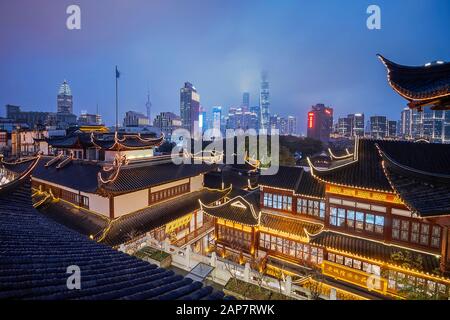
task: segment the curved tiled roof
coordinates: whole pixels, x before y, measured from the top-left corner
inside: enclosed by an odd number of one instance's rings
[[[302,167],[296,167],[280,166],[277,173],[274,175],[260,175],[258,183],[263,186],[279,188],[288,190],[292,190],[295,194],[309,197],[320,198],[324,198],[325,194],[325,186],[322,182],[318,181],[312,177],[310,172],[305,171]]]
[[[400,65],[393,62],[380,55],[377,55],[384,64],[388,71],[388,80],[391,87],[407,100],[420,102],[423,106],[435,99],[450,97],[450,63],[444,63],[413,67]]]
[[[392,155],[387,153],[386,149],[379,146],[380,152],[384,161],[385,172],[393,188],[409,208],[413,212],[423,217],[442,215],[450,215],[450,174],[447,174],[448,166],[438,167],[429,166],[433,162],[432,158],[425,166],[418,166],[422,169],[416,169],[400,163],[392,158]],[[445,148],[439,148],[443,151],[438,155],[442,157],[445,153]],[[422,171],[426,168],[435,172],[430,172]],[[425,145],[426,149],[430,149],[431,145]],[[425,154],[431,154],[424,149]]]
[[[99,139],[92,133],[92,143],[97,147],[106,150],[113,150],[117,151],[146,149],[158,146],[164,141],[164,137],[163,133],[159,138],[144,138],[139,134],[126,134],[120,135],[116,134],[112,137],[107,138]]]
[[[315,168],[310,162],[311,171],[312,175],[321,181],[328,183],[368,189],[373,190],[377,190],[387,192],[393,192],[391,187],[384,173],[381,163],[381,158],[375,145],[376,140],[364,139],[355,139],[355,159],[350,159],[338,160],[339,164],[334,163],[329,169],[321,169]]]
[[[255,226],[259,225],[260,212],[256,210],[255,206],[247,200],[255,195],[252,193],[244,197],[240,196],[237,196],[222,204],[214,206],[212,204],[211,206],[203,204],[203,202],[200,202],[202,210],[209,215],[218,218],[240,223],[246,225],[251,226]],[[253,192],[260,195],[258,191]]]
[[[200,207],[199,201],[209,204],[221,199],[228,193],[229,189],[214,191],[204,189],[202,190],[186,194],[173,199],[152,205],[146,208],[119,218],[111,223],[111,227],[108,229],[105,237],[100,241],[106,244],[113,246],[117,246],[130,240],[130,235],[137,237],[157,228],[163,226],[171,221],[175,220],[199,209]]]
[[[406,249],[406,248],[393,245],[389,245],[366,239],[354,237],[330,231],[325,231],[311,237],[310,243],[324,247],[328,249],[334,249],[343,252],[347,252],[361,257],[387,262],[396,265],[402,264],[401,262],[394,260],[393,255],[400,252],[405,253],[409,253],[414,260],[417,258],[422,261],[422,271],[429,272],[434,272],[439,270],[440,259],[436,255],[423,253]]]
[[[264,228],[267,228],[269,231],[272,230],[279,234],[288,233],[300,237],[304,239],[308,239],[310,235],[315,235],[322,231],[323,227],[323,224],[315,223],[303,220],[286,217],[274,214],[262,213],[261,216],[261,221],[262,231],[265,231]]]
[[[12,190],[0,190],[0,277],[0,298],[53,300],[60,299],[80,299],[99,300],[122,299],[219,299],[224,298],[223,292],[213,291],[213,287],[205,287],[200,283],[176,274],[172,271],[161,268],[112,249],[105,245],[99,244],[43,216],[32,207],[29,182]],[[68,266],[77,265],[81,271],[81,290],[69,290],[66,283],[70,274],[66,273]]]

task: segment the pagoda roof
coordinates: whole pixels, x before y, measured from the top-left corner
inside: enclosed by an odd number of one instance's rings
[[[48,144],[54,148],[80,149],[85,148],[93,147],[93,144],[91,140],[90,133],[80,132],[75,132],[65,136],[58,137],[60,136],[44,139]]]
[[[211,287],[184,277],[173,272],[141,260],[98,243],[40,214],[32,205],[29,179],[21,179],[14,182],[14,188],[0,186],[0,266],[0,299],[33,299],[46,300],[69,299],[98,300],[123,299],[131,300],[150,299],[168,300],[179,299],[227,299],[221,291],[216,291]],[[69,290],[67,286],[67,268],[71,265],[77,265],[83,272],[82,290]]]
[[[119,151],[134,150],[139,150],[146,149],[158,146],[162,144],[164,140],[164,136],[162,133],[160,137],[145,137],[140,134],[119,134],[117,133],[113,135],[115,136],[105,135],[101,138],[97,137],[93,134],[91,136],[93,145],[100,149],[107,150]]]
[[[323,230],[324,226],[323,224],[311,222],[306,220],[269,213],[261,213],[261,226],[260,231],[273,232],[280,235],[287,234],[288,236],[293,235],[301,238],[308,242],[310,235],[315,235],[319,233]]]
[[[200,201],[201,209],[207,214],[213,217],[239,223],[249,226],[255,226],[259,225],[260,214],[259,207],[259,191],[255,191],[243,196],[237,196],[220,205],[207,205]]]
[[[418,142],[383,140],[355,139],[355,150],[353,158],[334,161],[331,167],[327,169],[316,168],[310,163],[311,171],[314,177],[321,181],[332,184],[397,194],[411,210],[421,216],[446,215],[450,213],[450,201],[448,195],[450,185],[450,145]]]
[[[389,84],[396,92],[409,101],[409,107],[414,108],[429,105],[434,109],[450,109],[450,63],[445,63],[427,64],[424,66],[405,66],[397,64],[387,59],[381,55],[377,55],[386,67],[388,72],[388,80]]]
[[[439,265],[440,261],[439,257],[434,254],[422,252],[406,249],[405,247],[393,245],[367,239],[352,236],[327,230],[319,233],[310,237],[310,243],[316,245],[327,248],[328,250],[333,249],[344,253],[349,253],[360,257],[363,259],[371,259],[379,261],[383,263],[390,263],[397,266],[401,266],[405,263],[395,259],[395,255],[399,253],[411,255],[413,261],[414,260],[418,259],[422,261],[422,270],[418,270],[412,266],[409,268],[431,273],[439,270]]]
[[[384,162],[385,173],[392,187],[399,196],[405,203],[412,212],[422,217],[438,216],[445,215],[450,215],[450,176],[448,166],[444,166],[440,172],[429,172],[413,168],[400,163],[380,147],[380,152]],[[432,148],[423,148],[427,150]],[[432,170],[431,166],[428,170]],[[450,149],[448,148],[447,153]]]
[[[100,187],[104,192],[117,194],[140,190],[159,185],[183,179],[192,177],[212,171],[217,170],[217,165],[204,163],[200,164],[177,164],[170,161],[151,165],[151,162],[136,163],[132,163],[120,166],[116,166],[112,171],[100,171],[98,175],[100,182]]]
[[[314,179],[310,172],[306,171],[301,167],[296,167],[280,166],[277,173],[273,175],[260,175],[258,182],[262,186],[272,187],[281,189],[292,190],[294,194],[303,196],[323,199],[325,196],[325,184]]]
[[[100,241],[103,243],[113,246],[128,242],[131,234],[135,237],[137,237],[162,226],[172,221],[198,210],[200,207],[199,201],[209,204],[221,199],[228,194],[229,189],[219,190],[211,190],[204,189],[197,191],[182,195],[170,200],[155,204],[133,213],[121,217],[113,221],[104,236]]]

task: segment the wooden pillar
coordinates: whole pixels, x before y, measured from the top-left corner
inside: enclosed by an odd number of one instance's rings
[[[450,274],[450,247],[449,249],[450,242],[450,233],[448,229],[448,226],[442,226],[441,241],[441,252],[440,271],[446,275]]]
[[[111,196],[109,198],[109,205],[110,219],[114,219],[115,214],[114,213],[114,198],[115,197]]]

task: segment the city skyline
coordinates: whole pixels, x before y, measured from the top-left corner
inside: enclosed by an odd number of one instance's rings
[[[449,20],[449,3],[444,1],[410,1],[406,13],[403,4],[379,1],[382,12],[382,30],[369,30],[365,27],[367,3],[350,4],[326,3],[310,4],[299,2],[287,2],[282,6],[270,1],[256,6],[254,0],[241,3],[232,1],[226,4],[190,2],[191,10],[179,10],[188,5],[172,2],[164,3],[150,3],[138,0],[128,4],[117,2],[110,6],[104,6],[102,1],[91,3],[81,0],[82,30],[69,30],[65,28],[67,0],[45,6],[22,0],[8,5],[1,4],[3,26],[0,37],[9,50],[0,54],[5,76],[0,81],[0,105],[13,104],[22,106],[25,111],[35,109],[52,112],[56,110],[55,93],[63,80],[67,79],[72,88],[74,99],[74,113],[79,115],[82,109],[94,114],[97,104],[106,124],[114,124],[114,65],[118,65],[122,72],[119,84],[120,118],[129,110],[146,113],[145,105],[149,88],[152,93],[152,113],[157,114],[163,111],[179,112],[178,90],[186,80],[194,83],[202,94],[202,106],[210,110],[215,104],[227,107],[240,104],[242,92],[250,92],[251,106],[258,104],[261,70],[268,70],[271,90],[271,114],[294,115],[298,119],[299,133],[306,133],[306,114],[311,105],[323,103],[337,110],[335,117],[357,112],[368,114],[383,114],[397,120],[406,103],[391,91],[385,81],[385,70],[374,54],[380,52],[395,61],[408,65],[421,65],[433,60],[449,60],[449,56],[442,56],[450,47],[448,43],[440,40],[449,35],[445,27]],[[192,22],[192,14],[201,8],[205,18]],[[418,37],[426,50],[407,50],[416,46]],[[183,35],[202,31],[207,30],[201,37],[184,37]],[[419,19],[429,20],[426,25],[410,23]],[[196,50],[179,51],[186,43]],[[266,17],[270,22],[261,22],[259,17]],[[18,17],[25,17],[28,23],[22,23]],[[187,18],[191,23],[183,25]]]

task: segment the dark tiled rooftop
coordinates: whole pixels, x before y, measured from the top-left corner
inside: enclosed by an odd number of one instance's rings
[[[352,253],[366,258],[370,258],[382,261],[386,261],[398,265],[403,263],[392,259],[392,254],[401,252],[405,253],[409,252],[414,260],[419,257],[422,261],[422,270],[428,272],[433,272],[439,269],[439,258],[434,255],[422,253],[391,245],[384,244],[379,242],[371,241],[367,239],[353,237],[328,231],[324,231],[310,240],[310,243],[331,249]]]
[[[23,185],[12,192],[0,192],[0,298],[29,299],[89,299],[93,300],[120,299],[224,299],[223,292],[213,292],[212,287],[203,287],[203,285],[169,271],[114,250],[105,245],[99,244],[43,216],[31,206],[30,186]],[[67,266],[76,265],[81,268],[81,290],[68,290],[66,284],[68,276]]]
[[[322,182],[318,181],[312,177],[310,172],[305,171],[302,167],[296,167],[280,166],[278,172],[274,175],[261,175],[259,178],[259,184],[270,187],[292,190],[297,194],[311,197],[324,198],[325,194],[325,186]]]
[[[225,203],[220,205],[214,206],[202,206],[202,210],[207,213],[207,214],[216,218],[220,218],[240,223],[251,226],[255,226],[259,224],[259,206],[254,206],[255,199],[259,199],[259,191],[255,191],[248,194],[244,197],[240,196],[236,196]]]
[[[399,65],[379,55],[382,60],[388,69],[388,73],[391,85],[409,100],[431,99],[438,96],[450,96],[450,63],[446,63],[427,66],[419,66],[415,67]]]
[[[112,226],[106,236],[102,241],[108,245],[115,246],[126,242],[130,240],[130,235],[136,237],[145,234],[145,233],[162,226],[169,222],[192,212],[200,208],[199,200],[207,204],[212,203],[220,199],[226,195],[229,190],[219,191],[211,191],[205,189],[194,192],[157,204],[122,217],[112,222]]]

